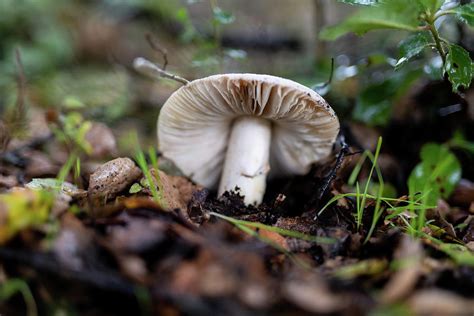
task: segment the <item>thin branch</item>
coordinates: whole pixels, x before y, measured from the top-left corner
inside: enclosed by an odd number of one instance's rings
[[[334,67],[334,58],[331,58],[331,65],[329,77],[327,81],[326,82],[314,85],[311,89],[317,92],[317,90],[321,91],[330,85],[333,79]]]
[[[159,46],[156,42],[153,37],[150,33],[147,33],[145,36],[146,39],[152,49],[158,52],[162,55],[164,62],[163,60],[162,70],[166,70],[166,68],[168,64],[167,51]]]
[[[167,78],[181,83],[186,86],[189,82],[188,80],[179,76],[170,73],[163,70],[153,63],[141,57],[139,57],[134,60],[133,65],[134,69],[139,72],[152,78],[161,77]]]

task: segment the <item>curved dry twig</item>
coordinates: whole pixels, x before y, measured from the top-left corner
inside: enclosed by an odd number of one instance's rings
[[[170,73],[165,71],[159,67],[155,64],[141,57],[139,57],[134,60],[133,65],[134,69],[139,72],[143,74],[154,78],[158,77],[162,77],[174,80],[183,84],[184,86],[190,82],[188,80],[179,76]]]

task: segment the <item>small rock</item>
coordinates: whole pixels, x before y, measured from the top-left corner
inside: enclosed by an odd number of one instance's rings
[[[94,201],[111,199],[128,187],[141,176],[142,172],[130,158],[117,158],[102,165],[90,176],[88,194],[90,198]]]

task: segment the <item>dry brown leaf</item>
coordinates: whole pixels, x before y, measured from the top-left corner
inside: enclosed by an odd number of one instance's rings
[[[395,253],[395,258],[400,267],[391,278],[384,288],[381,295],[381,301],[387,304],[394,303],[409,295],[414,288],[422,272],[421,269],[421,261],[423,258],[423,250],[420,242],[404,234]]]
[[[470,299],[466,299],[451,292],[438,289],[430,289],[428,290],[422,290],[417,292],[408,300],[408,304],[416,315],[473,315],[474,311],[474,300]]]

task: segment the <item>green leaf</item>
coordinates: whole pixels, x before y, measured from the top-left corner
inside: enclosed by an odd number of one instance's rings
[[[424,200],[425,204],[432,205],[436,205],[439,198],[448,198],[454,189],[461,177],[461,165],[455,156],[446,146],[434,143],[428,143],[423,146],[420,154],[421,158],[421,162],[414,168],[409,177],[408,184],[411,194],[419,192],[423,195],[426,194]]]
[[[447,55],[445,69],[448,75],[448,78],[451,83],[453,87],[453,91],[457,91],[459,87],[463,87],[468,88],[471,83],[473,75],[473,64],[468,52],[460,46],[452,43],[449,47],[449,51]]]
[[[398,70],[404,65],[412,58],[420,54],[423,50],[425,48],[430,45],[430,37],[428,33],[424,32],[418,32],[408,37],[400,43],[399,48],[399,59],[395,65],[395,69]]]
[[[21,294],[23,297],[26,304],[27,310],[27,316],[35,316],[38,314],[35,300],[30,290],[28,284],[24,280],[17,278],[13,278],[5,281],[0,286],[0,302],[4,302],[4,301],[8,300],[17,294]]]
[[[439,10],[439,9],[442,5],[444,2],[444,0],[418,0],[419,2],[423,7],[425,9],[430,11],[430,13],[433,13]]]
[[[363,5],[370,6],[378,4],[381,1],[377,0],[337,0],[340,2],[353,5]]]
[[[416,71],[404,72],[398,72],[381,82],[376,83],[365,88],[359,95],[356,100],[356,105],[352,114],[354,119],[361,122],[374,126],[383,126],[387,124],[390,118],[394,101],[405,92],[416,79],[421,75],[421,71],[415,70]]]
[[[134,194],[139,192],[142,191],[143,187],[138,183],[135,183],[130,187],[129,192],[130,194]]]
[[[463,5],[453,9],[452,11],[454,12],[456,17],[461,21],[471,26],[474,26],[474,3],[468,3],[470,4]]]
[[[0,194],[0,217],[3,219],[0,222],[0,245],[5,243],[12,238],[19,232],[25,229],[43,224],[47,221],[54,201],[54,197],[52,193],[40,190],[17,190],[4,194]]]
[[[222,24],[224,25],[233,23],[235,21],[235,17],[232,14],[232,13],[224,11],[219,7],[214,7],[213,10],[213,15],[214,21],[220,24]]]
[[[361,35],[371,30],[388,29],[395,29],[411,31],[416,31],[419,24],[418,17],[420,11],[420,7],[415,1],[407,0],[385,1],[376,6],[367,6],[360,9],[340,24],[323,29],[319,36],[326,40],[334,40],[343,35],[352,32]]]
[[[474,267],[474,253],[472,252],[464,246],[462,245],[445,243],[440,245],[439,249],[444,252],[452,258],[456,263],[460,265],[464,265],[472,267]]]
[[[452,138],[448,143],[448,145],[452,148],[458,148],[463,150],[471,154],[472,155],[474,155],[474,142],[468,141],[460,130],[457,130],[454,134]]]

